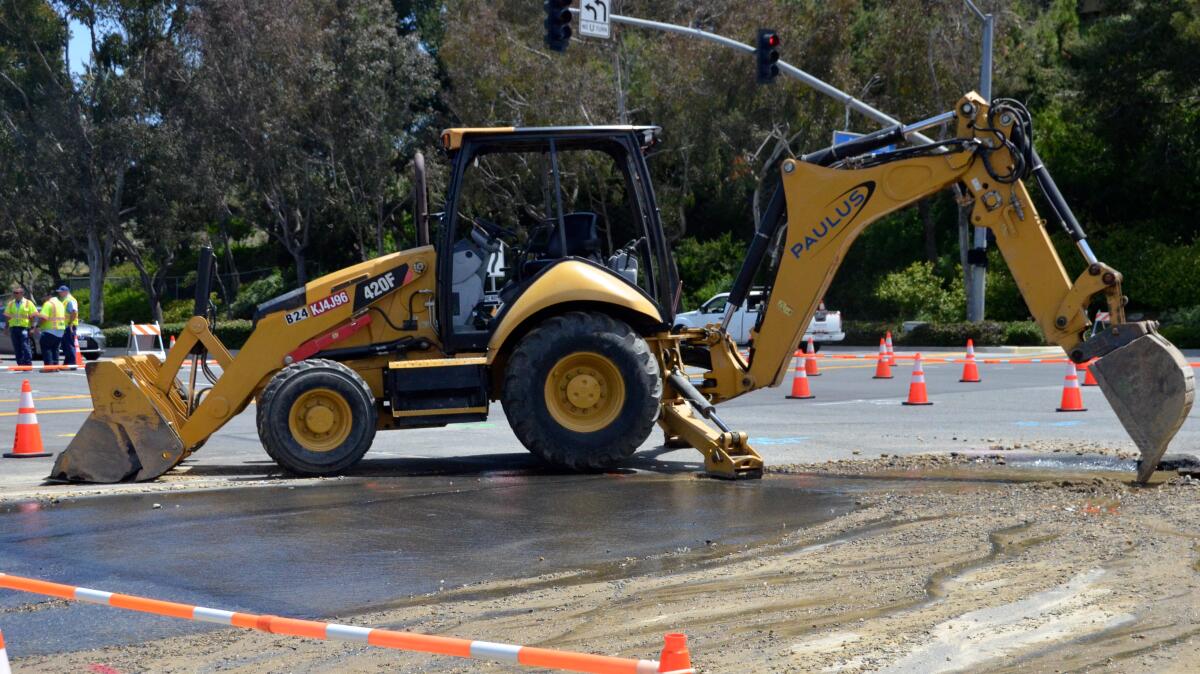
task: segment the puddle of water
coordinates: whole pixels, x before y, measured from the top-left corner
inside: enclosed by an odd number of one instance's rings
[[[505,476],[343,481],[329,486],[146,494],[74,501],[52,506],[34,503],[13,504],[0,509],[0,570],[83,586],[228,609],[302,617],[323,617],[476,582],[616,564],[623,558],[706,549],[708,540],[727,546],[755,542],[840,516],[853,509],[853,497],[833,489],[807,490],[786,479],[734,483],[688,477],[625,476],[557,477]],[[30,612],[20,608],[43,600],[33,595],[3,592],[0,601],[6,634],[23,655],[59,652],[155,638],[204,629],[196,624],[77,604]]]

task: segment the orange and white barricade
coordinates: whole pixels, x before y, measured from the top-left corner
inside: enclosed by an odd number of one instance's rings
[[[157,321],[151,324],[140,324],[130,323],[130,332],[127,350],[127,355],[136,355],[151,354],[155,355],[161,360],[166,360],[166,352],[162,336],[161,327]]]

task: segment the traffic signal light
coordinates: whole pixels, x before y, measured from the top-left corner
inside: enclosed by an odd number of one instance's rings
[[[571,23],[572,15],[569,8],[573,0],[544,0],[544,7],[546,18],[544,23],[546,31],[545,42],[548,48],[555,51],[565,52],[572,33]]]
[[[781,43],[779,36],[773,29],[759,29],[757,36],[756,54],[757,64],[757,83],[762,84],[769,84],[779,75],[779,69],[777,63],[779,59],[779,53],[778,49]]]

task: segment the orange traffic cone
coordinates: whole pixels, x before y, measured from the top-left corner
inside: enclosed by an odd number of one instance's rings
[[[885,333],[886,335],[885,340],[888,357],[888,362],[889,366],[893,367],[897,366],[897,362],[893,346],[892,336],[890,330]]]
[[[980,383],[981,381],[975,356],[972,339],[968,338],[966,354],[966,362],[965,360],[962,376],[959,382],[970,383]]]
[[[792,386],[791,394],[785,397],[788,399],[811,399],[815,397],[810,390],[805,363],[803,361],[796,365]]]
[[[902,402],[903,405],[932,405],[933,403],[928,400],[926,386],[920,352],[914,355],[914,363],[911,383],[907,400]]]
[[[695,670],[691,664],[686,635],[681,633],[669,633],[664,636],[664,647],[660,655],[658,670],[659,674],[694,674]]]
[[[74,337],[75,363],[76,367],[79,367],[83,365],[83,359],[80,347],[77,332]]]
[[[1087,411],[1083,404],[1077,371],[1074,363],[1069,362],[1060,405],[1057,409],[1058,412],[1078,412]]]
[[[11,674],[2,631],[0,631],[0,674]]]
[[[27,378],[22,385],[14,442],[13,451],[2,455],[6,458],[25,458],[50,457],[50,453],[44,452],[40,429],[35,413],[31,386]]]
[[[174,348],[176,341],[176,337],[173,335],[171,335],[169,341],[169,345],[168,350],[170,350]]]
[[[873,379],[890,379],[894,377],[891,372],[885,339],[881,337],[876,369]]]
[[[1083,364],[1082,369],[1085,374],[1084,380],[1081,385],[1085,387],[1092,386],[1098,386],[1098,383],[1090,369],[1090,367],[1094,360]]]
[[[805,361],[806,374],[810,377],[816,376],[820,376],[820,372],[817,361],[812,337],[808,337]]]

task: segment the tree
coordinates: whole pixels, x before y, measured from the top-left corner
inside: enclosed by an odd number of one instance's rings
[[[398,24],[391,6],[383,0],[354,0],[338,3],[322,0],[247,2],[239,0],[219,0],[199,7],[188,23],[193,58],[199,65],[194,107],[203,115],[195,121],[238,169],[236,184],[246,216],[257,223],[290,254],[297,281],[307,281],[310,246],[320,240],[323,260],[336,261],[366,256],[365,232],[374,232],[376,248],[382,248],[383,228],[394,216],[396,170],[414,150],[414,132],[428,124],[426,103],[434,88],[432,63],[413,38],[401,38],[393,28]]]

